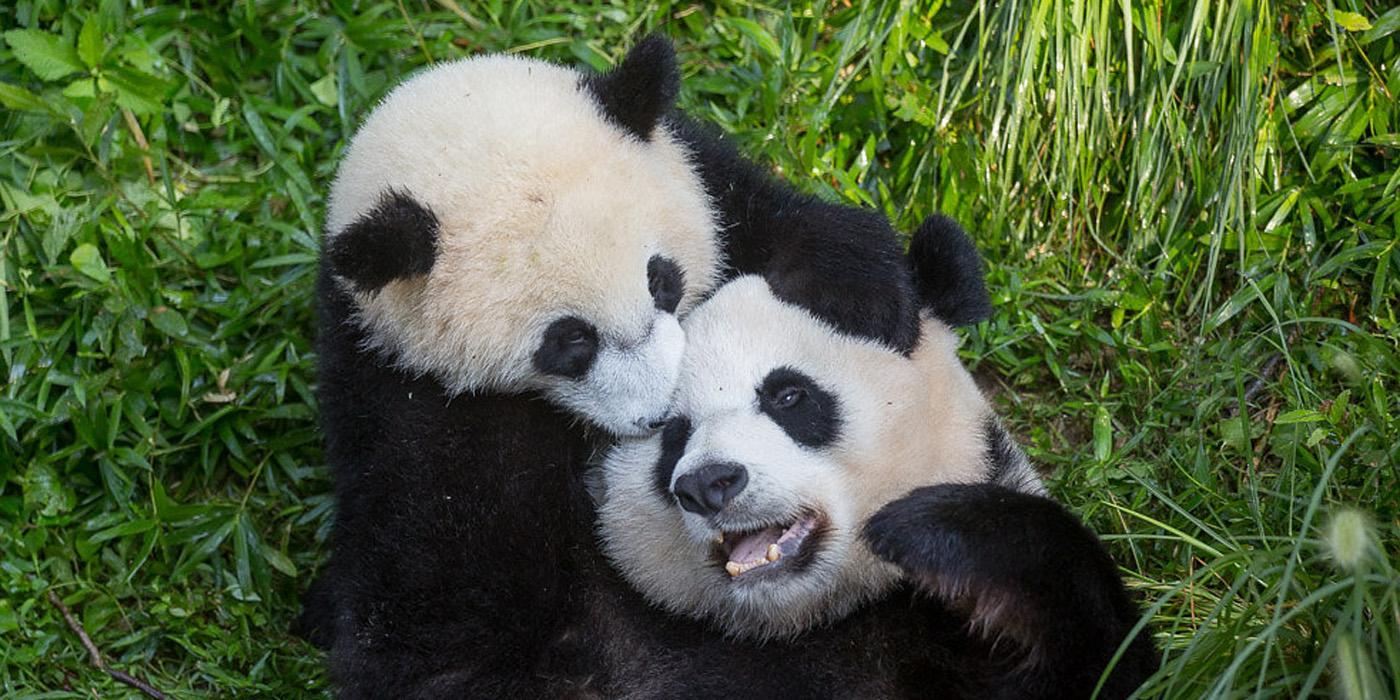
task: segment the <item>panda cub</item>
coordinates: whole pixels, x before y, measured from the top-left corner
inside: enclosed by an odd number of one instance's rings
[[[718,277],[721,260],[714,213],[686,147],[666,130],[637,124],[649,137],[643,140],[605,118],[575,70],[539,61],[500,54],[449,63],[421,74],[395,89],[358,130],[343,160],[330,195],[326,225],[327,266],[354,304],[354,321],[365,329],[366,345],[406,372],[436,376],[450,394],[531,391],[617,435],[650,434],[664,417],[684,339],[676,319]]]
[[[939,292],[985,288],[947,277],[980,273],[970,241],[950,220],[933,218],[915,234],[912,247],[931,306],[922,323],[922,340],[909,357],[864,339],[843,335],[805,310],[778,300],[762,280],[748,276],[728,282],[685,321],[687,341],[673,417],[659,437],[622,442],[602,464],[598,525],[604,552],[628,581],[650,601],[674,613],[706,620],[732,638],[785,641],[834,622],[910,580],[944,604],[963,611],[974,636],[1018,642],[1027,664],[990,685],[1020,697],[1085,697],[1138,616],[1097,538],[1048,498],[1036,472],[1007,434],[956,354],[959,300]],[[1152,654],[1147,641],[1136,639],[1106,698],[1139,684]],[[990,656],[951,674],[969,680],[998,663]],[[932,646],[948,630],[930,630]]]

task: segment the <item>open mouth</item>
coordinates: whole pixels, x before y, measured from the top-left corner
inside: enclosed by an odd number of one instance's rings
[[[722,531],[716,539],[716,556],[731,579],[750,578],[760,572],[780,568],[791,570],[800,569],[810,558],[825,527],[823,518],[814,513],[804,512],[790,522],[747,531]]]

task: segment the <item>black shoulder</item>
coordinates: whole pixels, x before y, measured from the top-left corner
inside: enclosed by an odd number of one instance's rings
[[[764,277],[777,298],[806,309],[845,334],[876,340],[906,354],[917,345],[919,334],[918,312],[911,271],[905,260],[899,235],[879,211],[832,203],[801,192],[744,156],[720,130],[675,112],[667,118],[667,129],[690,150],[693,164],[709,194],[717,216],[729,275],[756,274]]]

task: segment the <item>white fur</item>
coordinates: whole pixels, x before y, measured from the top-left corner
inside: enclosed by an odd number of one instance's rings
[[[716,522],[685,511],[656,492],[653,467],[659,454],[659,439],[624,441],[608,455],[603,467],[604,493],[600,509],[600,532],[605,551],[633,585],[654,602],[676,612],[711,619],[730,634],[755,637],[788,636],[837,617],[889,588],[900,576],[896,568],[875,558],[859,538],[860,527],[882,506],[923,485],[986,481],[989,468],[983,431],[991,409],[956,355],[957,337],[939,320],[925,319],[919,347],[907,358],[874,342],[841,335],[803,309],[778,301],[760,278],[744,277],[725,285],[686,320],[687,343],[675,411],[690,418],[694,430],[670,483],[703,464],[716,461],[737,462],[748,469],[748,486],[717,516],[718,528],[732,532],[792,520],[801,509],[818,509],[831,528],[818,557],[805,573],[745,581],[731,579],[711,558]],[[771,370],[788,366],[810,376],[839,401],[843,425],[836,443],[818,450],[798,445],[757,408],[756,388]],[[1032,470],[1025,480],[1027,490],[1040,490]]]
[[[366,120],[345,155],[330,195],[326,230],[330,241],[392,189],[409,194],[438,216],[440,229],[436,262],[427,276],[394,281],[374,293],[355,292],[357,321],[369,329],[373,345],[407,369],[437,376],[452,392],[538,389],[614,432],[632,433],[631,425],[663,414],[679,355],[676,332],[663,329],[668,315],[655,309],[647,289],[646,263],[654,253],[672,258],[685,273],[685,292],[678,311],[683,313],[714,285],[720,262],[714,218],[707,196],[683,146],[661,127],[645,142],[608,123],[590,94],[579,87],[580,72],[537,60],[492,54],[443,64],[421,73],[394,89]],[[590,374],[582,387],[567,388],[535,371],[530,360],[547,325],[571,313],[597,327],[609,365]],[[622,385],[614,381],[623,374],[633,379]]]
[[[547,376],[539,381],[544,393],[563,407],[582,415],[634,417],[632,426],[621,425],[609,426],[614,434],[649,434],[655,431],[648,425],[668,414],[685,344],[685,335],[674,315],[657,314],[654,322],[643,337],[630,346],[615,344],[605,345],[585,376],[580,381]]]

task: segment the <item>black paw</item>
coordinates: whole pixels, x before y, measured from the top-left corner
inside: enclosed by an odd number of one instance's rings
[[[947,484],[920,488],[880,509],[865,525],[864,535],[874,553],[918,578],[933,577],[949,582],[977,583],[998,588],[1040,586],[1044,577],[1058,579],[1088,563],[1112,567],[1096,537],[1061,505],[1047,498],[1018,492],[992,484]]]
[[[991,484],[944,485],[921,488],[881,509],[867,524],[863,535],[876,555],[895,564],[927,592],[968,615],[971,630],[990,640],[1015,640],[1019,650],[1011,660],[1012,670],[993,684],[998,689],[987,696],[1040,698],[1088,696],[1140,614],[1121,582],[1114,564],[1096,536],[1056,501]],[[1101,698],[1125,697],[1154,671],[1156,653],[1147,634],[1138,634],[1106,680]]]
[[[967,614],[972,628],[990,639],[1010,638],[1023,645],[1034,665],[1053,665],[1054,658],[1099,658],[1111,653],[1137,619],[1137,612],[1118,576],[1116,567],[1095,535],[1061,505],[1047,498],[1021,493],[991,484],[925,486],[886,506],[868,521],[863,533],[874,554],[898,566],[927,592]]]

